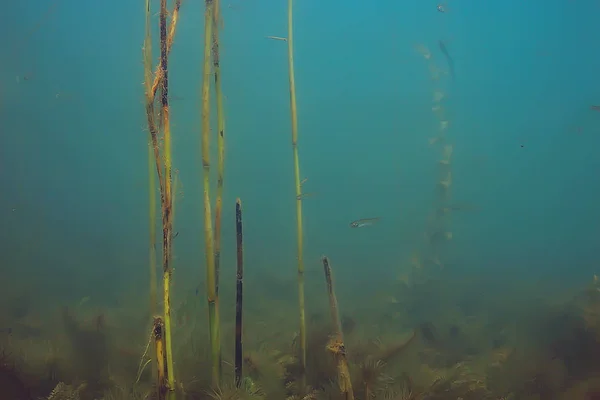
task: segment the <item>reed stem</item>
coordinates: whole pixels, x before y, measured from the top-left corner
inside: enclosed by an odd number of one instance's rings
[[[171,264],[171,247],[173,219],[172,173],[171,140],[168,95],[168,56],[172,46],[177,23],[181,0],[175,0],[170,26],[167,33],[167,17],[166,0],[160,0],[160,15],[159,19],[160,41],[160,61],[153,79],[150,65],[152,61],[150,19],[150,1],[146,0],[145,7],[145,14],[146,20],[144,46],[144,67],[147,122],[151,141],[151,148],[149,152],[149,175],[151,175],[151,158],[154,157],[159,186],[161,206],[163,237],[162,245],[163,257],[163,290],[164,320],[160,320],[161,341],[160,350],[164,357],[159,354],[155,353],[157,361],[156,369],[166,378],[167,396],[171,399],[175,397],[175,384],[172,351],[171,328],[170,285],[172,271]],[[156,271],[154,266],[156,262],[156,253],[155,216],[152,211],[156,208],[156,201],[154,196],[155,180],[150,176],[150,233],[151,303],[156,305]],[[157,128],[154,101],[159,87],[161,91],[161,127],[163,131],[163,144],[162,155],[159,143],[159,128]],[[161,394],[159,386],[159,397],[164,398],[165,393]]]
[[[298,149],[298,123],[296,97],[293,46],[293,0],[288,0],[288,35],[287,39],[288,49],[289,82],[292,137],[293,156],[294,168],[294,180],[296,196],[297,232],[297,262],[300,327],[299,333],[301,356],[300,354],[303,378],[303,383],[305,386],[306,366],[306,337],[305,314],[304,275],[303,252],[303,236],[302,213],[302,190],[301,186],[300,173]]]
[[[219,46],[218,12],[219,0],[214,0],[214,22],[212,35],[213,39],[212,46],[212,54],[215,91],[217,103],[217,123],[218,127],[217,144],[218,151],[217,156],[217,171],[218,175],[215,212],[215,233],[214,237],[215,245],[214,251],[215,259],[216,281],[216,291],[218,294],[219,286],[219,277],[221,238],[221,224],[222,204],[223,184],[224,162],[224,123],[223,106],[221,86],[220,55]]]
[[[164,327],[163,321],[161,317],[155,317],[153,324],[154,350],[154,354],[156,358],[157,374],[157,392],[159,400],[164,400],[169,389],[167,383],[165,367]]]
[[[166,0],[160,0],[160,7],[159,25],[160,33],[160,66],[162,78],[161,93],[161,108],[163,143],[164,181],[164,198],[162,210],[163,236],[163,296],[164,318],[164,329],[166,364],[167,382],[170,395],[174,394],[175,386],[172,347],[170,295],[170,285],[172,270],[171,264],[172,216],[172,163],[169,98],[169,93],[167,39],[167,26],[166,19],[167,13]]]
[[[221,83],[220,56],[219,28],[221,15],[220,4],[220,0],[214,0],[213,9],[213,40],[212,47],[213,67],[216,101],[217,127],[217,171],[218,175],[216,192],[215,215],[214,249],[215,265],[215,291],[218,301],[219,291],[220,262],[221,252],[222,203],[223,191],[224,167],[224,146],[225,120],[223,106],[223,97]],[[218,309],[219,303],[217,300],[216,307],[216,323],[219,347],[219,358],[221,361],[220,332],[220,313]]]
[[[243,233],[242,210],[241,200],[238,198],[236,202],[236,225],[237,259],[236,290],[236,305],[235,328],[235,383],[236,387],[240,387],[242,378],[243,358],[243,341],[242,333],[243,327],[242,323],[243,317],[243,272],[244,267],[243,262]]]
[[[152,149],[149,145],[148,150],[148,164],[149,186],[149,226],[150,230],[149,235],[149,252],[150,286],[150,314],[155,316],[157,309],[157,295],[156,246],[156,212],[157,208],[156,195],[156,178],[153,171],[154,165],[154,158]]]
[[[322,260],[327,285],[327,289],[331,316],[334,329],[334,336],[327,348],[334,354],[338,363],[338,383],[342,394],[345,400],[353,400],[354,396],[347,359],[340,318],[339,315],[337,300],[335,293],[331,268],[327,257],[323,257]]]
[[[209,315],[209,323],[211,350],[212,375],[212,384],[214,388],[220,387],[221,366],[220,359],[218,297],[216,291],[216,278],[211,208],[210,201],[210,88],[211,54],[214,4],[212,0],[205,0],[204,58],[203,69],[202,98],[202,154],[204,201],[204,225],[207,283],[207,296]]]

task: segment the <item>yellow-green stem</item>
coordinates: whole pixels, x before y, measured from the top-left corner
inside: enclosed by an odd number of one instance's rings
[[[293,0],[288,0],[288,35],[287,39],[288,49],[289,81],[292,139],[294,170],[294,180],[296,196],[297,230],[297,262],[298,284],[300,327],[299,334],[301,354],[301,363],[303,371],[303,377],[305,377],[306,361],[306,337],[305,314],[304,277],[303,250],[302,204],[302,190],[301,186],[300,173],[298,149],[298,123],[296,99],[293,45]]]
[[[157,312],[157,279],[156,228],[157,204],[156,199],[155,154],[152,142],[152,135],[149,131],[148,158],[149,198],[149,262],[150,284],[150,314],[153,318]],[[149,95],[151,93],[153,80],[152,71],[152,57],[151,24],[150,0],[145,0],[145,35],[143,51],[144,61],[144,69],[145,91],[148,102],[150,98]],[[153,354],[153,359],[152,368],[153,376],[157,375],[157,366],[155,354]],[[152,117],[153,119],[153,106],[151,108]],[[151,351],[156,351],[154,345]]]
[[[220,386],[220,353],[219,332],[218,297],[216,291],[216,278],[211,208],[210,203],[210,84],[212,36],[213,24],[213,0],[205,0],[204,60],[203,67],[202,100],[202,146],[201,151],[202,155],[204,199],[204,224],[207,283],[207,298],[209,313],[209,323],[211,350],[212,374],[212,384],[215,388]]]
[[[161,115],[163,122],[163,142],[164,150],[163,154],[165,178],[162,220],[163,224],[163,291],[165,336],[165,350],[167,363],[167,380],[170,398],[174,392],[175,384],[173,362],[171,324],[170,289],[170,285],[172,269],[171,267],[172,209],[172,158],[171,143],[169,98],[168,89],[168,60],[166,19],[167,13],[166,0],[160,0],[160,15],[159,19],[160,37],[160,59],[162,76],[161,99]]]
[[[215,253],[215,292],[218,301],[219,291],[220,261],[221,253],[222,204],[224,171],[224,145],[225,123],[223,105],[223,98],[221,86],[220,53],[219,31],[220,7],[220,0],[214,0],[213,11],[213,44],[212,48],[213,52],[213,62],[217,115],[217,146],[218,150],[217,159],[217,170],[218,174],[215,213],[214,251]],[[220,338],[220,314],[217,300],[216,307],[216,317],[217,341],[219,344],[219,359],[221,359]]]

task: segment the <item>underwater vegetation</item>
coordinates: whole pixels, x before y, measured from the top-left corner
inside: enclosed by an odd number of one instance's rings
[[[295,319],[291,302],[274,324],[260,326],[261,309],[258,305],[244,310],[244,320],[254,321],[244,331],[243,354],[237,350],[241,347],[235,320],[223,323],[222,384],[212,386],[210,337],[199,314],[197,323],[174,329],[174,355],[177,379],[173,395],[183,399],[557,399],[595,399],[600,390],[600,362],[600,285],[596,279],[579,293],[560,303],[551,298],[531,301],[531,291],[512,288],[513,302],[506,302],[501,290],[493,293],[493,284],[479,281],[462,285],[450,278],[426,280],[409,286],[396,282],[385,292],[396,293],[397,302],[382,301],[378,315],[350,315],[336,297],[333,264],[324,257],[323,276],[326,281],[322,312],[310,313],[307,326],[306,369],[302,364],[298,334],[289,328]],[[22,316],[10,335],[3,336],[0,363],[0,399],[160,399],[155,375],[161,367],[150,368],[148,354],[152,343],[160,340],[155,331],[143,341],[144,329],[133,320],[134,310],[126,308],[97,314],[91,309],[62,309],[45,317]],[[473,292],[476,286],[492,292],[477,309],[462,306],[467,300],[474,301]],[[23,327],[40,318],[44,328],[31,337]],[[420,313],[409,312],[408,302],[421,303]],[[394,322],[385,327],[380,321]],[[433,302],[430,293],[437,293]]]
[[[223,17],[221,0],[205,0],[201,121],[202,200],[206,283],[205,301],[199,302],[197,294],[177,293],[173,286],[173,244],[178,188],[177,170],[173,166],[171,112],[169,100],[169,60],[182,4],[180,0],[159,0],[159,63],[152,66],[151,1],[145,0],[144,79],[146,121],[149,135],[148,162],[149,211],[148,270],[139,272],[149,276],[148,296],[143,299],[124,297],[112,307],[100,308],[87,299],[55,309],[32,304],[33,294],[16,293],[6,288],[0,318],[6,328],[0,329],[0,398],[14,400],[228,399],[233,400],[467,400],[600,399],[600,280],[596,277],[578,293],[559,301],[553,292],[542,298],[532,296],[532,288],[515,283],[477,278],[467,280],[454,277],[446,266],[451,263],[452,225],[454,215],[477,210],[474,206],[453,201],[454,184],[452,126],[447,101],[451,91],[441,87],[448,76],[454,81],[454,64],[451,51],[442,40],[438,42],[450,71],[445,71],[424,45],[416,48],[426,61],[430,77],[436,135],[427,141],[436,152],[437,177],[430,185],[435,194],[422,237],[407,263],[397,262],[398,280],[378,283],[375,293],[357,289],[354,302],[337,292],[335,261],[324,255],[318,281],[304,276],[303,183],[300,170],[298,118],[294,65],[293,0],[288,0],[287,37],[268,36],[287,45],[293,176],[295,202],[296,276],[293,282],[270,277],[245,282],[243,215],[242,198],[233,205],[224,204],[226,125],[222,84],[220,41]],[[220,281],[222,241],[231,239],[222,236],[223,208],[235,208],[236,279],[233,291]],[[211,157],[211,117],[216,115],[216,175]],[[375,225],[379,216],[350,222],[351,229]],[[324,288],[321,296],[305,296],[306,288]],[[297,294],[297,301],[285,297],[289,293]]]

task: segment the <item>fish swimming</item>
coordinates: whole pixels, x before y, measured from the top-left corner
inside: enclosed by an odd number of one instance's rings
[[[441,50],[445,57],[448,63],[449,71],[453,81],[454,81],[455,77],[454,66],[454,62],[447,49],[443,41],[439,40],[438,42],[440,50]]]
[[[377,217],[374,217],[376,218],[365,218],[356,220],[350,223],[350,227],[355,228],[359,228],[372,225],[376,223],[381,218]]]

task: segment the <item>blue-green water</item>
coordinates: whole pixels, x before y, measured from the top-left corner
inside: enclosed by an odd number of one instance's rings
[[[600,114],[590,106],[600,105],[600,60],[595,30],[600,4],[591,0],[548,2],[499,2],[449,1],[441,14],[434,1],[404,2],[385,0],[374,2],[297,0],[294,10],[295,53],[301,178],[308,177],[303,191],[315,194],[303,202],[308,304],[324,300],[320,256],[329,255],[335,272],[341,304],[385,315],[378,300],[395,294],[385,292],[391,281],[410,270],[415,253],[433,277],[454,282],[477,280],[496,283],[510,292],[513,285],[527,288],[532,298],[557,296],[584,288],[598,271]],[[51,310],[85,301],[104,309],[134,298],[146,300],[148,284],[148,212],[147,131],[144,105],[142,51],[144,28],[144,2],[87,2],[30,0],[3,6],[0,94],[0,222],[1,302],[27,297],[32,309]],[[221,57],[226,118],[226,156],[223,225],[222,287],[231,293],[235,270],[235,198],[241,198],[244,205],[245,265],[250,297],[271,289],[267,281],[289,286],[281,307],[296,307],[296,231],[286,42],[266,39],[287,34],[287,1],[234,0],[224,3]],[[204,253],[200,145],[203,2],[184,0],[169,64],[174,163],[179,181],[174,244],[174,296],[204,303]],[[453,235],[437,251],[427,244],[426,235],[441,199],[448,205],[463,205],[442,226]],[[452,144],[452,184],[447,198],[440,195],[440,163],[444,146]],[[445,108],[445,142],[428,143],[440,133],[440,118],[431,109],[439,104]],[[438,42],[442,40],[454,62],[455,79],[451,78]],[[350,221],[379,216],[375,225],[352,230]],[[212,134],[211,157],[216,168],[216,134]],[[443,71],[438,80],[432,79],[431,65]],[[2,324],[14,324],[14,318],[0,313]],[[440,103],[433,101],[437,90],[446,94]],[[158,38],[158,16],[154,16],[154,40]],[[417,49],[430,49],[428,60]]]

